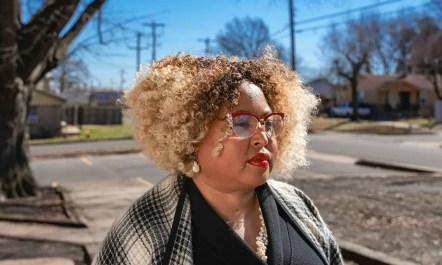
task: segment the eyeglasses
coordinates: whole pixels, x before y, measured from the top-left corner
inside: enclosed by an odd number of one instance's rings
[[[269,138],[278,136],[282,129],[284,125],[288,120],[288,116],[284,113],[280,112],[275,112],[267,114],[264,118],[261,119],[255,115],[251,113],[243,112],[234,112],[226,114],[227,121],[232,128],[236,136],[241,137],[247,138],[253,136],[258,128],[258,123],[265,127],[264,128],[266,134]]]

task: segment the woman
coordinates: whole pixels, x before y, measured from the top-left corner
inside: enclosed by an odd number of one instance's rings
[[[145,154],[162,167],[173,173],[137,200],[115,223],[108,234],[94,264],[343,264],[336,242],[313,204],[301,191],[290,185],[269,179],[270,173],[274,171],[285,177],[295,168],[306,164],[306,126],[317,103],[316,97],[302,86],[296,74],[275,59],[271,51],[266,51],[262,57],[251,60],[223,57],[210,58],[181,55],[168,57],[152,64],[146,72],[139,74],[135,87],[128,92],[125,99],[136,124],[136,138],[143,145]]]

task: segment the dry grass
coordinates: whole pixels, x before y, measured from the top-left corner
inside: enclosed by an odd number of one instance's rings
[[[349,123],[349,119],[343,118],[331,118],[317,117],[313,119],[311,124],[310,124],[309,128],[314,131],[319,130],[330,130],[337,127],[341,126],[342,124]]]

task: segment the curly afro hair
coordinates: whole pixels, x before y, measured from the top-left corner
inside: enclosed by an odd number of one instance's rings
[[[128,107],[135,124],[135,137],[143,147],[144,154],[163,168],[171,172],[180,171],[192,176],[192,164],[195,158],[195,151],[198,144],[205,136],[212,121],[216,119],[218,113],[224,105],[231,109],[237,103],[239,96],[238,89],[242,82],[246,81],[254,84],[261,88],[271,108],[275,111],[282,111],[289,115],[289,120],[277,139],[279,148],[278,158],[275,162],[275,170],[283,175],[300,166],[306,165],[307,127],[311,117],[316,110],[318,100],[309,89],[304,86],[296,74],[276,59],[274,53],[271,49],[267,49],[261,57],[249,60],[232,57],[221,56],[213,57],[198,57],[180,54],[166,57],[157,62],[152,63],[147,69],[142,70],[138,73],[134,87],[125,94],[125,103]],[[227,128],[220,142],[227,138],[229,133]],[[215,155],[222,149],[218,147],[214,147]]]

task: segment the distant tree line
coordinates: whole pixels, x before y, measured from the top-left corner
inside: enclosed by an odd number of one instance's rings
[[[329,62],[331,72],[341,79],[345,80],[351,86],[352,101],[354,110],[352,120],[359,119],[357,110],[358,106],[358,75],[362,73],[389,74],[395,73],[404,75],[415,73],[425,75],[432,84],[438,100],[442,100],[441,87],[440,87],[442,71],[442,29],[441,25],[442,19],[442,5],[439,1],[435,0],[433,5],[437,10],[436,14],[432,16],[426,14],[406,13],[400,13],[392,18],[384,18],[378,14],[364,15],[358,19],[349,21],[343,28],[332,27],[322,39],[322,52]]]

